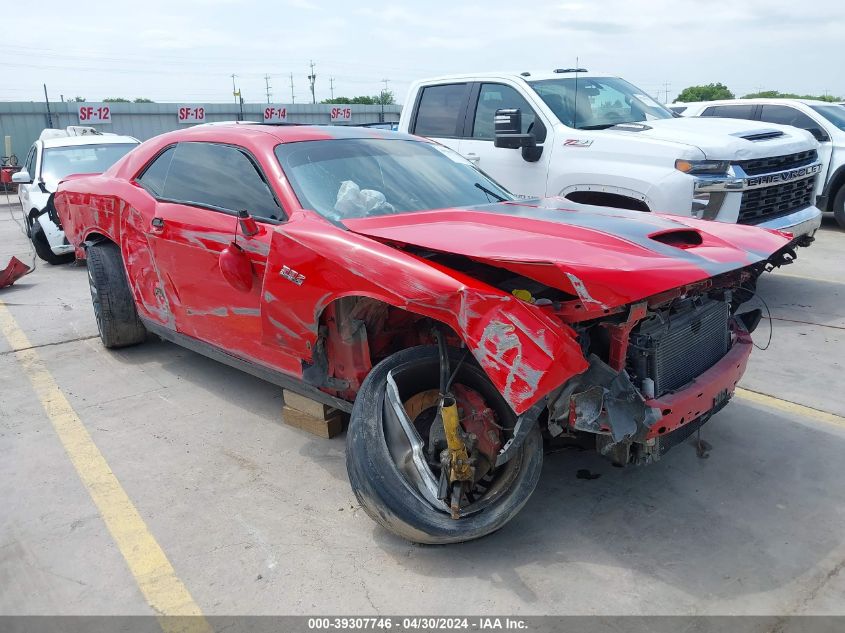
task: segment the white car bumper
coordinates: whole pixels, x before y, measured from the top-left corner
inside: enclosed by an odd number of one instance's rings
[[[816,206],[811,206],[795,212],[754,225],[765,228],[791,232],[795,238],[806,236],[812,236],[821,225],[822,217],[822,213]]]
[[[74,247],[66,241],[64,231],[61,229],[52,221],[47,213],[43,213],[36,218],[45,235],[52,252],[57,255],[61,255],[74,252]]]

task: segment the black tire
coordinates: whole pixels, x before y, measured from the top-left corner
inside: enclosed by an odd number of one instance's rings
[[[538,426],[533,429],[514,458],[503,466],[514,469],[507,488],[488,506],[474,514],[455,520],[410,492],[409,484],[397,468],[387,447],[383,423],[383,408],[388,373],[412,369],[430,373],[436,386],[439,362],[437,349],[434,345],[403,350],[383,360],[367,376],[355,400],[348,431],[346,463],[352,489],[367,514],[386,529],[412,542],[426,544],[442,544],[462,542],[480,538],[499,529],[521,510],[530,497],[540,477],[543,459],[542,439]],[[513,413],[479,366],[470,360],[463,363],[456,382],[474,381],[473,388],[485,389],[484,398],[495,409],[502,405],[515,422]],[[457,350],[450,350],[452,367],[459,361],[463,353]],[[428,386],[419,384],[421,390]]]
[[[43,260],[52,265],[60,265],[69,263],[75,260],[75,255],[71,253],[60,255],[55,254],[50,247],[42,228],[38,222],[34,221],[31,226],[30,233],[30,237],[37,255]]]
[[[87,251],[87,266],[89,282],[94,310],[99,332],[103,345],[107,348],[125,347],[143,342],[146,337],[146,330],[138,316],[133,296],[127,280],[120,250],[115,244],[107,242],[90,245]]]
[[[834,198],[833,207],[834,217],[841,228],[845,229],[845,183],[839,189]]]

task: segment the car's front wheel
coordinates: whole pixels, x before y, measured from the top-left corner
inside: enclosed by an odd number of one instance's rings
[[[37,219],[32,222],[29,231],[29,235],[36,253],[41,259],[52,265],[59,265],[69,263],[74,261],[75,257],[73,253],[58,255],[53,252],[50,246],[46,236]]]
[[[840,227],[845,228],[845,185],[841,185],[834,199],[833,208],[835,218]]]
[[[517,417],[471,356],[464,351],[449,349],[449,363],[455,374],[450,390],[455,396],[461,435],[467,439],[474,471],[471,478],[458,484],[442,480],[448,477],[441,467],[444,450],[448,453],[442,417],[438,416],[440,361],[437,347],[427,346],[402,350],[379,363],[366,378],[357,396],[351,417],[347,439],[347,468],[353,490],[368,515],[390,531],[413,542],[429,544],[455,543],[479,538],[501,528],[524,506],[539,480],[543,457],[542,437],[536,425],[512,459],[495,467],[496,454],[512,435]],[[453,513],[456,497],[459,510]]]
[[[88,246],[87,252],[87,265],[89,284],[96,321],[103,345],[108,348],[125,347],[143,342],[146,337],[146,330],[138,316],[132,292],[127,279],[120,250],[116,245],[110,242],[102,242]]]

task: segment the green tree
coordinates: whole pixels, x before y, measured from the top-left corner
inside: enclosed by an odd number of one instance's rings
[[[111,97],[107,98],[103,98],[102,102],[107,103],[130,103],[130,100],[125,98],[116,98]]]
[[[142,97],[138,97],[134,99],[134,103],[154,103],[154,101],[150,99]]]
[[[732,99],[736,97],[723,83],[712,83],[706,85],[690,86],[681,91],[676,100],[680,102],[688,102],[709,101],[721,99]]]
[[[68,100],[71,102],[86,102],[86,98],[85,97],[77,96]]]
[[[819,100],[829,102],[839,102],[844,100],[841,96],[821,95],[801,95],[793,93],[783,93],[776,90],[769,90],[748,94],[743,96],[742,99],[761,98],[773,98],[796,99],[802,99]]]
[[[321,101],[324,104],[337,104],[378,105],[382,104],[386,105],[395,104],[395,97],[392,91],[383,90],[379,95],[369,96],[343,97],[343,96]]]

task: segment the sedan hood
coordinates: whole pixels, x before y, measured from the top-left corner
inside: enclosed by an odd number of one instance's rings
[[[606,130],[611,133],[685,144],[700,149],[708,160],[743,160],[796,153],[817,146],[816,142],[808,132],[793,127],[735,119],[712,117],[687,117],[648,121],[641,124],[620,125]]]
[[[575,204],[563,198],[549,198],[471,207],[419,212],[346,220],[344,225],[354,232],[399,246],[459,255],[502,268],[580,297],[586,308],[619,306],[675,288],[766,260],[790,242],[790,235],[753,227],[696,220],[674,216]]]

